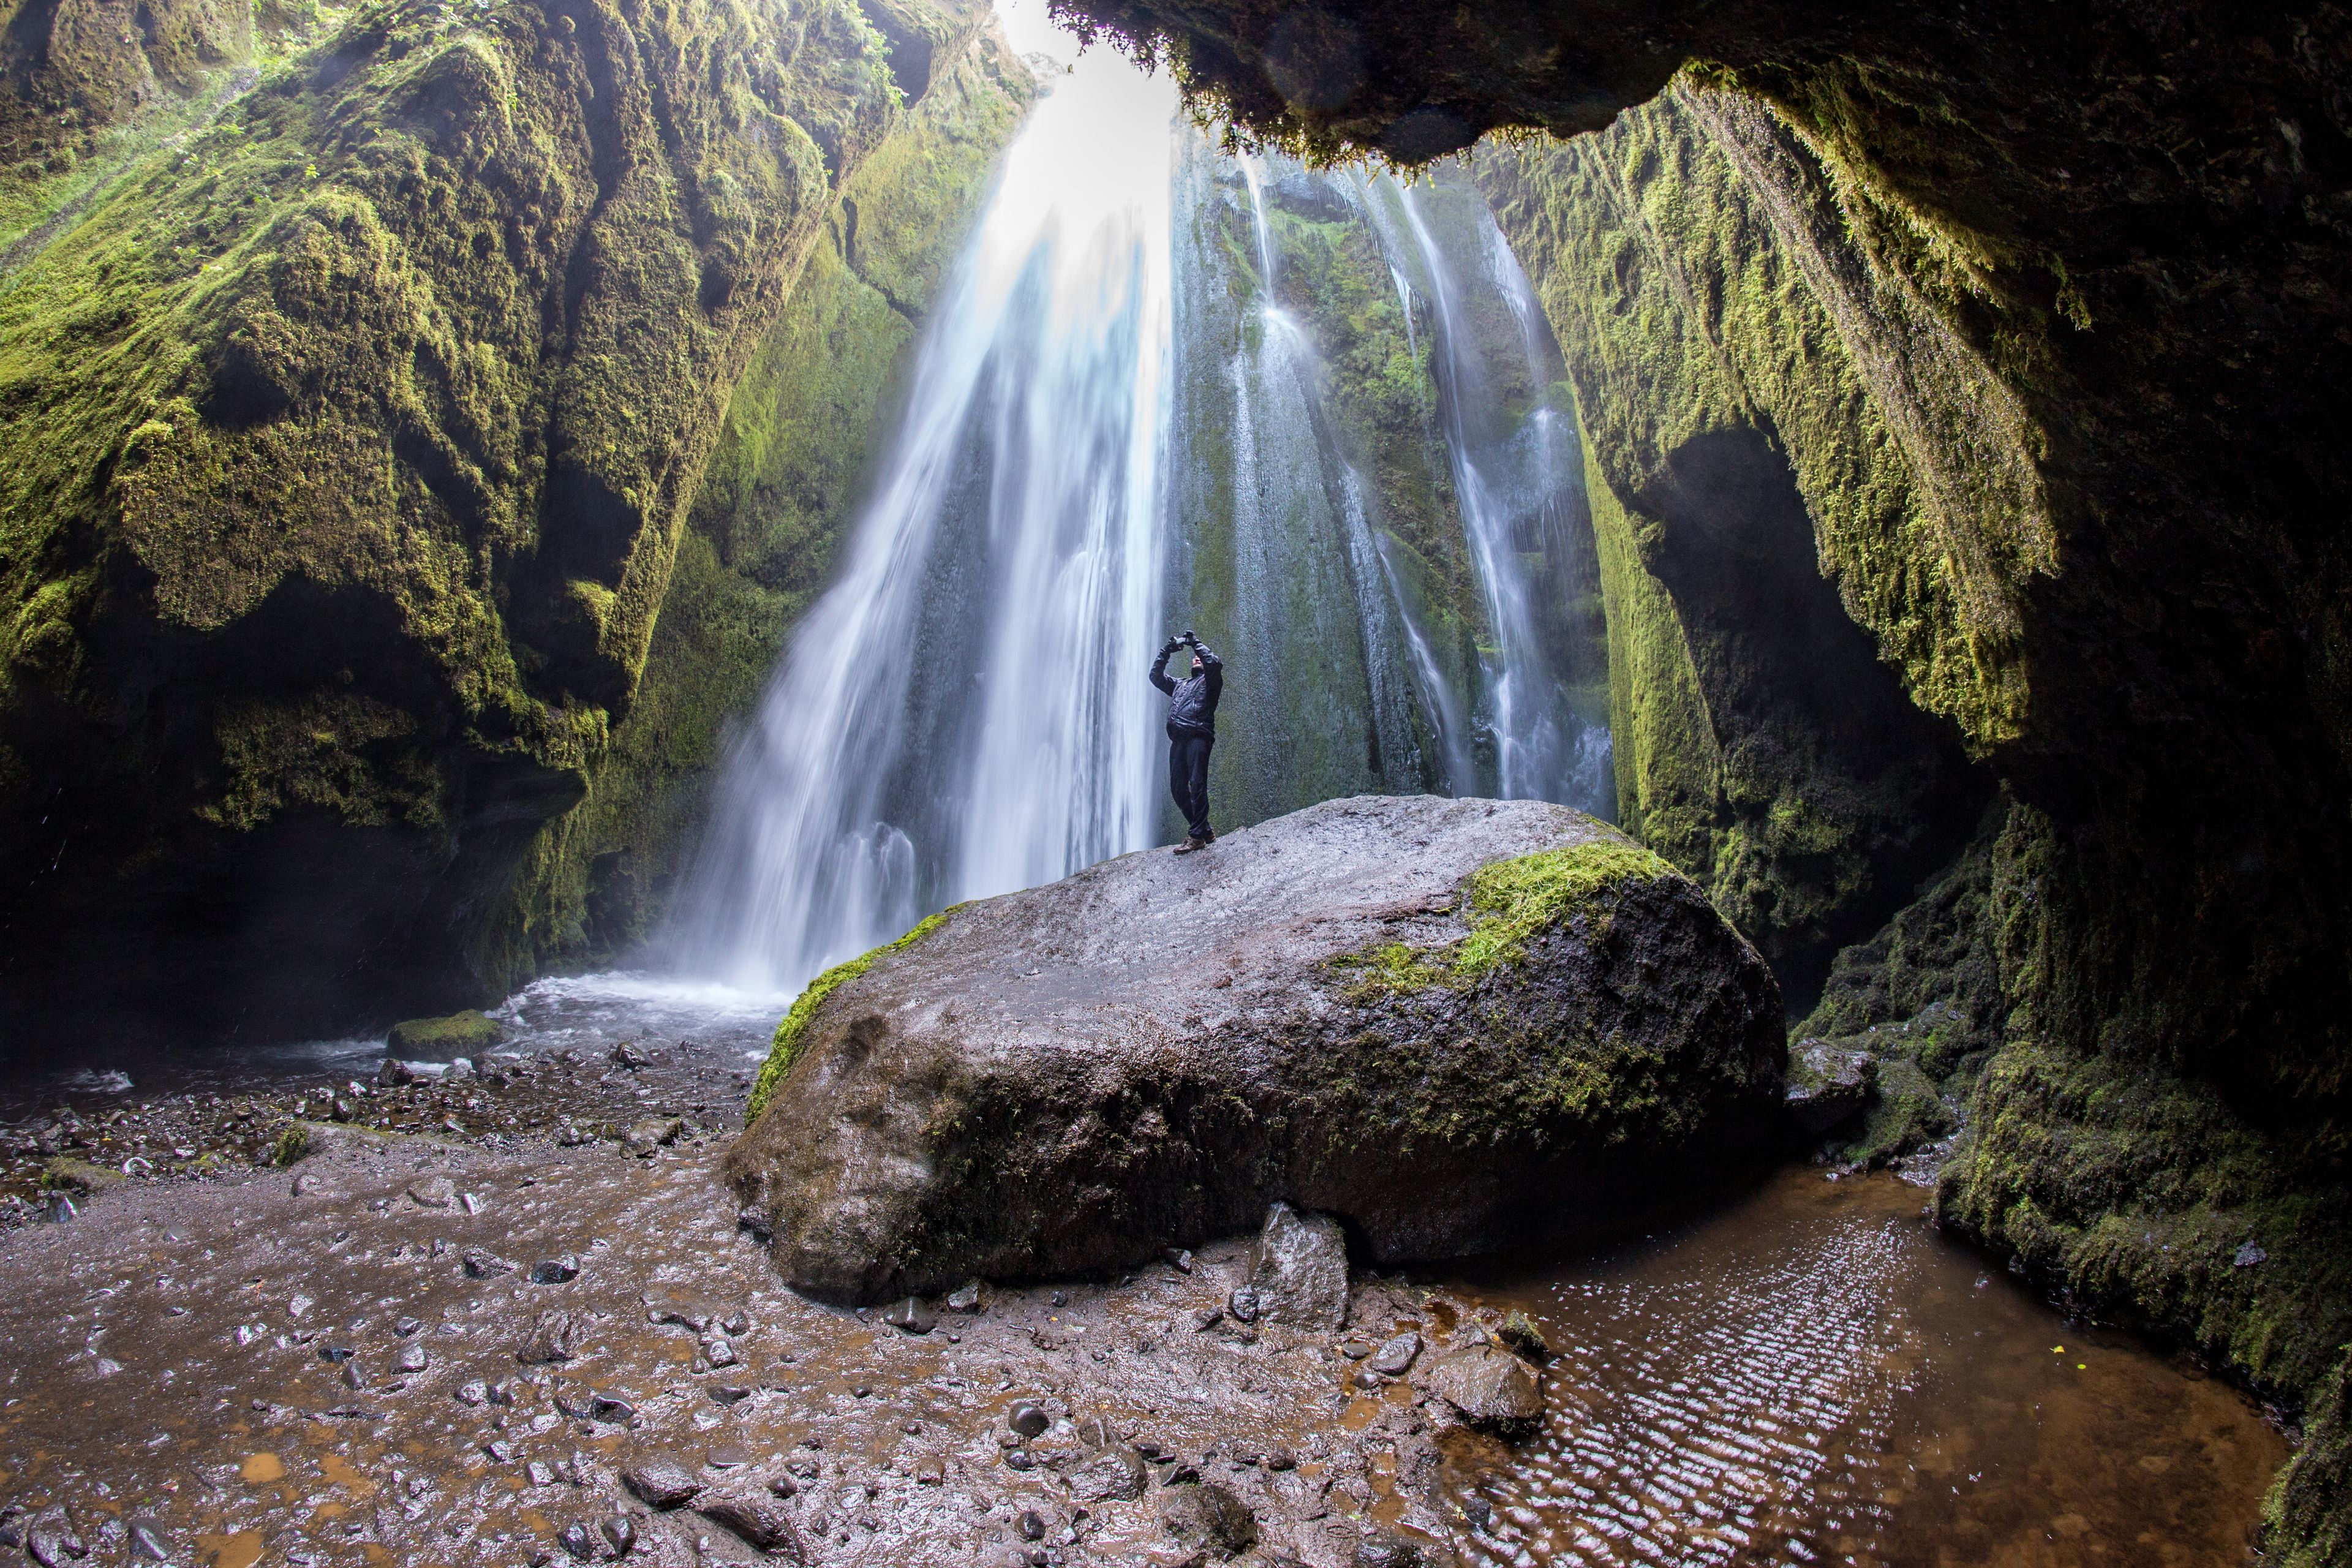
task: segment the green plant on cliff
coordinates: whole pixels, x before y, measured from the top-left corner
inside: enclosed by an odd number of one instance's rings
[[[901,937],[825,970],[806,987],[782,1019],[774,1034],[771,1050],[753,1084],[747,1105],[745,1120],[747,1127],[757,1121],[790,1071],[807,1030],[824,1001],[839,987],[861,976],[883,957],[905,951],[944,926],[961,905],[927,917]]]

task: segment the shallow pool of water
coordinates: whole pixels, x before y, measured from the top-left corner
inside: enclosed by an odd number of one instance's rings
[[[2233,1388],[2126,1337],[2074,1325],[1979,1255],[1937,1232],[1923,1215],[1926,1194],[1888,1175],[1832,1183],[1817,1170],[1791,1169],[1703,1220],[1567,1268],[1460,1281],[1464,1295],[1536,1318],[1557,1350],[1545,1428],[1513,1454],[1482,1445],[1453,1453],[1449,1486],[1473,1520],[1486,1521],[1470,1538],[1478,1562],[1518,1565],[1799,1563],[1872,1564],[2215,1564],[2244,1563],[2265,1486],[2288,1450],[2284,1437]]]

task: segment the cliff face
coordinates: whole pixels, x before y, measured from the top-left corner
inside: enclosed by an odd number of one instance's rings
[[[1951,856],[1972,825],[1987,786],[1962,752],[1965,729],[2005,726],[2017,676],[2001,664],[2017,625],[2011,587],[2046,563],[2048,519],[2012,400],[1916,298],[1860,268],[1834,243],[1834,215],[1790,133],[1750,99],[1681,87],[1592,137],[1486,150],[1478,174],[1561,333],[1585,430],[1612,627],[1615,752],[1624,820],[1697,877],[1765,950],[1800,1007],[1818,987],[1836,948],[1866,936]],[[1957,725],[1915,707],[1892,654],[1906,652],[1915,684],[1952,692]],[[1921,560],[1958,570],[1910,571]]]
[[[544,826],[662,747],[627,738],[703,473],[730,403],[863,170],[956,153],[956,135],[999,138],[1021,96],[971,7],[721,5],[658,7],[392,5],[352,12],[178,143],[149,155],[23,258],[0,291],[0,815],[8,980],[24,1025],[79,994],[171,1008],[176,1026],[325,1026],[381,1005],[408,1012],[490,994],[579,923],[583,851],[543,842]],[[689,601],[708,605],[718,581],[707,531],[683,551]],[[671,635],[731,653],[726,609],[680,615]],[[653,728],[702,730],[655,665]],[[937,248],[913,226],[916,265]]]
[[[1650,844],[1707,879],[1800,994],[1983,825],[1974,847],[1912,907],[1838,962],[1810,1031],[1898,1030],[1916,1101],[1952,1094],[1967,1119],[1940,1199],[1948,1219],[2014,1255],[2076,1300],[2180,1334],[2312,1411],[2311,1438],[2274,1497],[2275,1548],[2289,1562],[2335,1561],[2348,1538],[2341,1370],[2351,1254],[2343,1220],[2352,731],[2344,450],[2331,387],[2352,310],[2352,29],[2335,6],[2088,5],[2047,21],[1924,6],[1509,5],[1431,16],[1417,5],[1157,5],[1087,4],[1113,30],[1174,57],[1199,94],[1289,147],[1433,157],[1501,125],[1594,136],[1482,149],[1475,166],[1543,295],[1575,378],[1609,604],[1622,811]]]

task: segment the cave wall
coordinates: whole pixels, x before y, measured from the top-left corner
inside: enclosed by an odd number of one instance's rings
[[[1610,605],[1621,794],[1638,832],[1702,877],[1812,1009],[1791,1037],[1874,1058],[1878,1100],[1842,1153],[1873,1163],[1958,1132],[1937,1199],[1946,1222],[2005,1251],[2070,1299],[2192,1343],[2288,1403],[2326,1396],[2352,1326],[2352,1264],[2329,1020],[2342,981],[2315,968],[2341,952],[2340,844],[2314,792],[2338,787],[2326,750],[2285,767],[2197,749],[2193,728],[2280,706],[2284,694],[2250,680],[2217,712],[2159,711],[2136,734],[2072,732],[2099,680],[2165,679],[2112,646],[2084,660],[2065,578],[2079,561],[2109,614],[2119,610],[2105,541],[2052,458],[2084,438],[2076,408],[2032,407],[2034,383],[1976,347],[1906,269],[1857,244],[1830,163],[1766,103],[1694,77],[1589,137],[1481,149],[1475,165],[1559,330],[1578,390]],[[2325,1420],[2273,1501],[2283,1531],[2340,1531],[2314,1496],[2339,1483],[2342,1434]],[[2274,856],[2312,857],[2284,878]]]
[[[625,739],[678,568],[709,616],[681,616],[672,632],[720,666],[757,634],[730,626],[709,535],[685,521],[733,395],[837,217],[846,184],[887,150],[939,82],[1001,95],[1005,79],[956,76],[988,16],[983,6],[734,1],[650,7],[585,1],[461,10],[425,3],[359,7],[272,63],[202,124],[150,153],[13,261],[0,300],[0,973],[12,1045],[106,997],[184,1037],[243,1026],[302,1030],[489,999],[543,952],[577,943],[585,862],[609,851],[593,830],[551,846],[546,827],[651,753],[694,747],[716,721],[674,679]]]
[[[1787,131],[1750,99],[1680,86],[1586,138],[1483,147],[1474,167],[1560,336],[1584,430],[1612,646],[1612,724],[1622,820],[1699,879],[1772,962],[1796,1012],[1809,1006],[1837,949],[1868,936],[1958,851],[1989,788],[1964,744],[2014,723],[2016,584],[2046,561],[2047,520],[2016,419],[1982,371],[1910,299],[1853,268],[1822,214],[1822,184]],[[1928,386],[1886,329],[1889,294],[1911,334],[1940,350],[1946,384]],[[1905,674],[1945,710],[1922,713]]]
[[[681,535],[678,556],[635,698],[594,769],[581,805],[542,827],[500,924],[499,973],[519,979],[541,967],[613,962],[650,934],[694,840],[733,721],[750,712],[792,629],[824,585],[869,479],[876,424],[894,406],[922,322],[990,188],[992,173],[1038,87],[993,25],[983,29],[846,183],[792,296],[736,386]]]
[[[2244,7],[2177,0],[2044,8],[1636,0],[1518,0],[1440,12],[1407,0],[1346,0],[1304,12],[1250,0],[1072,0],[1130,47],[1172,60],[1202,108],[1290,150],[1428,160],[1507,127],[1589,141],[1517,142],[1478,155],[1530,270],[1553,269],[1547,302],[1577,374],[1611,617],[1624,809],[1660,847],[1710,873],[1751,924],[1836,879],[1749,803],[1864,765],[1820,714],[1753,709],[1772,639],[1683,545],[1707,511],[1751,555],[1785,531],[1719,494],[1677,517],[1676,458],[1696,438],[1745,442],[1754,497],[1768,449],[1783,458],[1811,522],[1821,576],[1912,705],[1994,784],[1989,837],[1973,837],[1962,791],[1935,830],[1975,845],[1895,920],[1832,963],[1813,1026],[1937,1033],[1927,1005],[1973,997],[1966,1049],[1983,1060],[1937,1199],[1943,1215],[2071,1300],[2178,1336],[2307,1415],[2306,1440],[2272,1496],[2273,1560],[2336,1563],[2352,1545],[2345,1404],[2347,1017],[2351,1017],[2352,565],[2342,524],[2352,486],[2336,407],[2352,307],[2352,17],[2327,2]]]

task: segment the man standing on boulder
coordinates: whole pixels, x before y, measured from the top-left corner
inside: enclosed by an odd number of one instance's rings
[[[1171,699],[1166,727],[1170,743],[1170,785],[1176,805],[1187,820],[1189,837],[1174,850],[1181,855],[1205,848],[1215,838],[1208,819],[1207,783],[1209,756],[1214,742],[1214,715],[1222,691],[1222,659],[1200,643],[1189,628],[1162,647],[1150,674],[1150,682]],[[1180,682],[1169,677],[1164,669],[1171,657],[1183,645],[1192,647],[1191,676]]]

